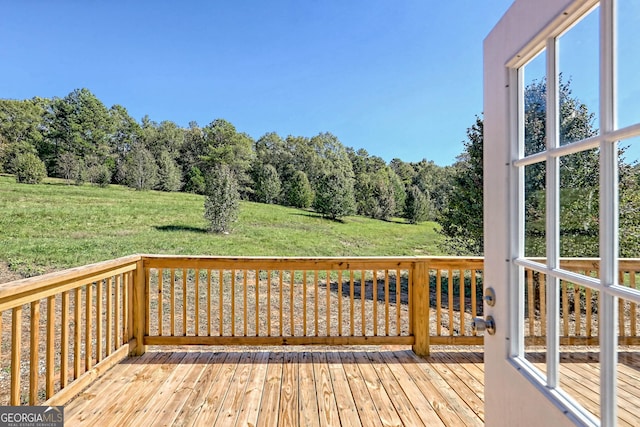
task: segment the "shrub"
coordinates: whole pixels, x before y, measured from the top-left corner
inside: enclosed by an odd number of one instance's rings
[[[219,233],[225,233],[230,231],[231,224],[237,220],[238,216],[239,204],[240,198],[237,181],[227,165],[223,164],[213,169],[206,178],[205,200],[204,204],[205,208],[204,216],[210,223],[209,231]]]
[[[45,164],[33,153],[27,153],[21,154],[15,159],[14,168],[17,183],[38,184],[47,176]]]

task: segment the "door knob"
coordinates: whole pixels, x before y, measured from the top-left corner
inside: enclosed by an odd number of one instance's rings
[[[489,335],[495,335],[495,322],[493,317],[489,315],[484,319],[480,317],[475,317],[472,323],[472,327],[473,331],[477,333],[486,331]]]

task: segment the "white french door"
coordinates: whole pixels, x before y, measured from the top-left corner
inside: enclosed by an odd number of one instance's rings
[[[635,283],[635,276],[619,275],[621,214],[634,206],[624,195],[631,191],[622,186],[619,172],[626,164],[619,150],[624,146],[632,156],[640,151],[640,98],[626,96],[640,90],[640,83],[632,83],[625,72],[633,53],[640,54],[634,26],[640,22],[638,0],[517,0],[484,41],[484,193],[485,285],[495,290],[495,305],[484,310],[495,320],[495,335],[485,335],[485,400],[486,424],[492,426],[588,425],[617,426],[619,413],[617,380],[619,320],[619,300],[634,305],[640,303],[640,291],[626,282]],[[576,390],[563,385],[561,334],[561,317],[566,322],[567,299],[559,295],[567,282],[573,293],[573,304],[585,296],[596,305],[599,375],[591,390],[600,397],[587,408]],[[538,304],[546,306],[544,319],[539,319],[540,332],[547,340],[535,349],[525,344],[525,324],[532,315],[531,286],[524,277],[535,277],[542,284]],[[559,259],[567,256],[592,259],[598,270],[575,273],[564,268]],[[637,249],[625,240],[624,253]],[[640,176],[639,168],[629,168]]]

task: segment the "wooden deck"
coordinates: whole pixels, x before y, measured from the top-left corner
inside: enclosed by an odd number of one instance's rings
[[[143,357],[126,359],[109,371],[65,407],[65,420],[67,426],[84,425],[116,426],[129,425],[194,425],[245,426],[249,425],[338,426],[376,426],[380,425],[433,426],[484,425],[484,369],[482,347],[433,348],[431,357],[421,359],[405,347],[345,348],[340,349],[289,347],[262,349],[225,350],[218,347],[213,350],[148,351]],[[562,384],[588,409],[597,412],[599,373],[597,352],[581,350],[563,350],[561,369]],[[640,352],[621,352],[619,386],[619,425],[640,426]],[[544,353],[530,353],[530,360],[544,370]]]
[[[149,352],[138,358],[129,358],[113,368],[68,405],[65,410],[65,426],[88,425],[112,426],[135,425],[208,425],[231,426],[263,425],[324,426],[351,425],[355,426],[388,425],[426,426],[483,425],[483,376],[482,353],[473,348],[457,352],[438,352],[427,360],[415,356],[409,349],[357,349],[331,350],[274,348],[251,351],[201,351]]]

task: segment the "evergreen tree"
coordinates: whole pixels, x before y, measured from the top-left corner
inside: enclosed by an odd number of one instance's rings
[[[407,192],[404,213],[404,218],[411,224],[416,224],[426,220],[429,215],[430,205],[429,200],[416,185],[410,187]]]
[[[278,173],[274,166],[270,164],[264,165],[257,165],[255,172],[254,170],[255,199],[260,202],[270,204],[275,203],[280,195],[281,185]]]
[[[306,208],[310,207],[314,199],[314,194],[306,174],[302,171],[296,171],[293,175],[290,181],[286,184],[285,193],[285,202],[287,205],[299,208]]]
[[[341,173],[337,172],[328,172],[319,178],[313,208],[324,217],[332,219],[338,219],[351,214],[354,212],[355,202],[353,187],[353,180]]]
[[[222,164],[217,167],[213,168],[206,178],[205,203],[204,201],[205,210],[204,217],[210,222],[209,231],[217,233],[228,233],[231,228],[231,224],[237,220],[239,208],[239,202],[240,198],[237,183],[229,167],[225,164]]]
[[[181,172],[175,161],[167,151],[162,151],[158,160],[158,188],[159,190],[168,192],[179,191],[181,187]]]

